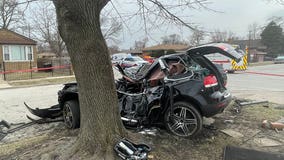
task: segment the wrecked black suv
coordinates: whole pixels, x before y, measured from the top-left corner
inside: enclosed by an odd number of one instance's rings
[[[116,67],[123,76],[115,81],[117,89],[121,119],[127,128],[135,128],[150,127],[154,126],[163,127],[175,135],[184,137],[195,136],[202,128],[202,116],[209,117],[222,112],[231,100],[231,94],[225,87],[225,83],[221,73],[216,66],[204,56],[212,53],[219,53],[229,57],[237,61],[241,59],[242,55],[237,52],[234,48],[227,44],[221,43],[214,43],[189,49],[187,52],[163,56],[157,59],[153,64],[143,66],[130,74],[125,73],[123,69],[118,64]],[[58,92],[58,97],[59,105],[54,106],[50,109],[40,110],[29,109],[35,114],[41,117],[48,115],[63,116],[66,125],[70,128],[78,128],[80,124],[80,112],[78,98],[78,89],[76,83],[65,84],[63,89]]]

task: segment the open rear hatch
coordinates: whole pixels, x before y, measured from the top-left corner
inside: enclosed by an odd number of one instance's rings
[[[192,55],[206,55],[215,53],[219,53],[232,59],[233,59],[238,62],[241,60],[244,55],[233,47],[233,46],[230,45],[225,43],[210,43],[212,44],[208,44],[192,48],[187,51],[187,54]]]
[[[235,60],[235,61],[239,62],[242,58],[244,56],[243,53],[242,53],[237,50],[232,46],[228,44],[224,43],[210,43],[212,44],[208,44],[192,48],[187,51],[187,54],[195,60],[199,64],[206,68],[211,70],[213,72],[217,79],[219,83],[217,84],[224,84],[222,85],[218,85],[219,87],[224,88],[225,88],[225,83],[223,77],[221,73],[215,65],[208,59],[204,56],[207,55],[217,53],[221,54]]]

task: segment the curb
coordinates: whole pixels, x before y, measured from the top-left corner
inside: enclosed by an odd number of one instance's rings
[[[243,73],[253,74],[264,75],[269,76],[273,76],[284,77],[284,74],[275,74],[269,73],[255,72],[250,71],[246,71]]]

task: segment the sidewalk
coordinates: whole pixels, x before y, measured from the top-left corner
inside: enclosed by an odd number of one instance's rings
[[[10,85],[5,81],[1,79],[0,80],[0,89],[7,88],[13,87]]]
[[[73,74],[72,76],[68,76],[52,77],[43,78],[35,79],[22,80],[10,81],[9,82],[2,80],[0,80],[0,89],[2,89],[14,87],[24,87],[35,86],[44,85],[57,84],[61,84],[65,83],[74,82],[75,81],[75,77]]]

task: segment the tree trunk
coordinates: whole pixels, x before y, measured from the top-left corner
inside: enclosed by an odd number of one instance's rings
[[[79,89],[80,112],[81,118],[80,131],[76,147],[77,151],[86,151],[97,156],[97,159],[113,159],[113,147],[115,142],[125,133],[124,128],[120,119],[118,108],[118,102],[115,90],[114,80],[110,58],[107,47],[100,28],[100,12],[105,5],[107,4],[108,0],[54,0],[54,4],[56,8],[58,27],[63,40],[65,41],[71,59]]]

